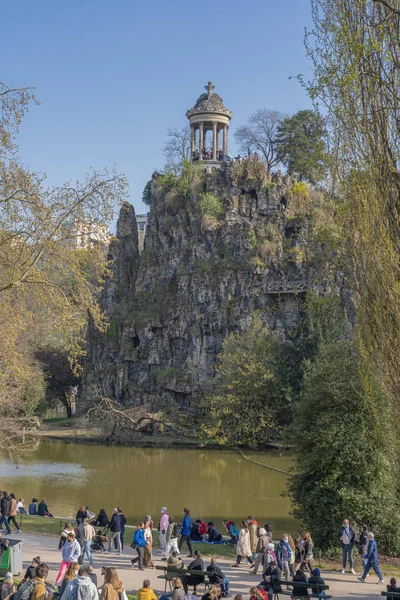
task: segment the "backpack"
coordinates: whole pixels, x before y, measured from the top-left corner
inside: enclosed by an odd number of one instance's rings
[[[71,590],[71,598],[74,600],[90,600],[92,597],[92,593],[90,588],[91,586],[82,585],[78,585],[78,583],[75,579]]]
[[[17,591],[13,594],[13,600],[31,600],[33,591],[38,582],[26,582],[18,587]]]

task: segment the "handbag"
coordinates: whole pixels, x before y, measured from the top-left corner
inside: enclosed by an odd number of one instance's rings
[[[122,589],[119,596],[120,596],[120,600],[128,600],[128,597],[124,589]]]

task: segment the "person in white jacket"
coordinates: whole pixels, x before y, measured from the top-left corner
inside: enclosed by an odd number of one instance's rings
[[[159,530],[160,551],[164,556],[166,549],[166,535],[169,523],[169,515],[166,507],[165,506],[161,508],[161,515]]]
[[[81,567],[76,578],[72,580],[68,583],[64,592],[62,596],[61,595],[61,600],[72,600],[78,597],[83,597],[87,600],[98,600],[98,594],[96,586],[92,581],[86,568]],[[81,594],[78,594],[80,587],[81,589]]]

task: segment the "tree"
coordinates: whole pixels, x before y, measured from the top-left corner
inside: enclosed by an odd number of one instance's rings
[[[344,517],[349,517],[356,526],[366,523],[375,532],[382,550],[398,552],[400,545],[400,531],[392,516],[398,512],[395,454],[392,450],[393,430],[388,424],[388,403],[379,385],[360,355],[356,343],[346,339],[334,339],[321,344],[315,360],[309,363],[305,373],[300,402],[296,410],[292,434],[295,441],[295,473],[289,481],[289,494],[293,503],[293,513],[311,533],[318,548],[325,550],[338,545],[338,529]]]
[[[265,160],[267,172],[270,173],[271,169],[280,162],[277,152],[276,140],[275,140],[279,123],[285,116],[279,111],[262,108],[256,111],[249,116],[245,125],[240,126],[235,132],[234,136],[239,145],[241,151],[247,153],[249,150],[256,153]]]
[[[301,80],[311,98],[325,108],[329,126],[329,141],[335,161],[331,163],[332,197],[336,199],[336,217],[344,247],[354,276],[352,283],[356,296],[361,347],[375,367],[375,372],[393,401],[393,422],[398,423],[400,387],[400,266],[398,258],[400,249],[400,140],[399,97],[400,71],[399,0],[312,0],[313,30],[306,35],[306,48],[313,67],[314,75],[311,81]]]
[[[48,347],[39,350],[35,354],[41,365],[46,377],[46,389],[45,394],[46,406],[52,408],[59,402],[64,405],[68,418],[72,418],[72,401],[73,395],[72,390],[79,384],[79,379],[71,367],[68,354],[64,348],[52,348]]]
[[[190,127],[186,125],[179,128],[168,128],[167,139],[165,143],[163,152],[167,162],[167,167],[175,173],[179,172],[183,163],[188,162],[191,157],[191,149],[190,145],[191,137]]]
[[[326,129],[322,118],[317,112],[310,110],[302,110],[291,117],[287,117],[278,124],[275,142],[277,156],[277,160],[281,161],[287,168],[289,175],[296,175],[300,181],[306,180],[312,183],[316,183],[323,178],[326,170],[325,165],[325,146],[324,137],[326,134]]]
[[[202,428],[205,436],[215,438],[222,445],[248,445],[256,447],[264,444],[272,438],[276,437],[278,425],[276,416],[280,408],[280,400],[276,385],[274,369],[274,360],[280,341],[267,325],[256,318],[243,332],[230,334],[224,342],[217,366],[218,377],[212,392],[202,401],[205,412]]]
[[[53,188],[46,185],[45,178],[25,168],[18,154],[16,138],[23,115],[34,100],[33,91],[26,89],[14,89],[0,83],[0,336],[2,340],[0,347],[0,415],[2,419],[11,413],[17,428],[19,418],[32,413],[44,396],[43,372],[35,354],[36,349],[48,343],[56,347],[62,346],[68,351],[71,361],[77,364],[83,352],[83,335],[89,310],[100,327],[107,326],[96,301],[100,283],[103,278],[107,263],[103,248],[97,247],[87,251],[77,249],[77,241],[95,236],[113,216],[115,207],[124,197],[126,181],[114,171],[92,171],[82,183],[69,183]],[[88,251],[93,254],[88,261]]]

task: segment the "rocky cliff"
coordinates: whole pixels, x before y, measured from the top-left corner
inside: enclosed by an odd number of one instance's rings
[[[82,384],[82,408],[95,390],[127,407],[149,403],[184,408],[195,404],[205,383],[215,376],[215,363],[225,338],[230,332],[239,330],[249,323],[256,312],[275,329],[285,334],[297,318],[300,303],[316,274],[316,249],[310,250],[308,205],[311,201],[306,188],[297,186],[279,172],[271,177],[257,160],[227,165],[208,173],[188,166],[180,177],[155,173],[148,187],[151,206],[143,251],[139,256],[135,215],[132,206],[124,205],[121,210],[116,237],[110,247],[110,258],[113,262],[113,276],[107,280],[102,297],[102,306],[110,321],[109,331],[104,336],[89,325],[88,351]]]

